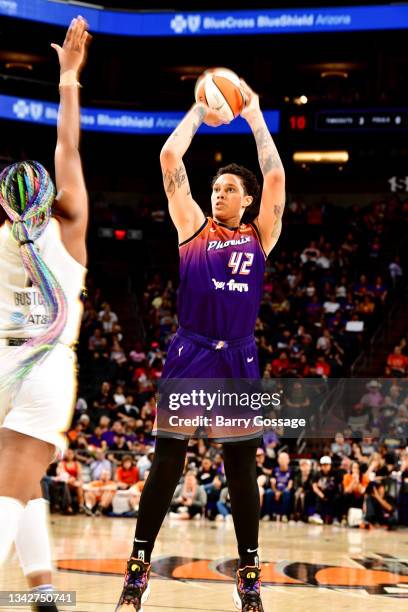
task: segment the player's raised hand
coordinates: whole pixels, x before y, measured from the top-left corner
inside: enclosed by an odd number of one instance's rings
[[[57,51],[61,72],[62,73],[73,69],[78,75],[86,60],[88,46],[92,37],[87,30],[88,26],[86,21],[83,17],[79,16],[73,19],[69,27],[62,47],[52,42],[51,47]]]
[[[241,112],[241,116],[246,119],[247,119],[252,115],[260,111],[259,97],[249,86],[243,79],[240,79],[241,90],[244,96],[244,106]]]
[[[229,124],[222,115],[221,112],[213,109],[201,102],[196,104],[205,110],[205,115],[203,119],[203,123],[211,127],[218,127],[224,124]]]

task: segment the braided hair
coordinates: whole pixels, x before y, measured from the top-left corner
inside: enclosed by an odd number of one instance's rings
[[[0,373],[0,391],[24,378],[39,361],[53,349],[62,333],[67,319],[67,301],[61,285],[44,261],[35,246],[35,242],[45,230],[51,217],[51,210],[55,197],[55,187],[49,174],[40,163],[33,161],[25,161],[6,167],[0,175],[0,203],[12,225],[11,234],[18,244],[23,265],[33,285],[41,292],[48,317],[49,326],[42,334],[28,341],[17,349],[17,365],[13,364],[8,371]]]

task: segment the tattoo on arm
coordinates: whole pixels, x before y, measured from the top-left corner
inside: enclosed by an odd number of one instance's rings
[[[267,174],[270,170],[274,169],[283,168],[282,163],[275,145],[269,132],[265,126],[263,126],[255,130],[254,135],[257,147],[259,163],[263,175]]]
[[[190,193],[188,182],[187,175],[185,167],[182,162],[177,168],[171,169],[166,169],[163,173],[163,181],[166,194],[169,200],[175,194],[176,189],[180,189],[183,185],[187,183],[188,193]]]
[[[272,231],[271,235],[272,239],[276,242],[278,239],[280,235],[282,228],[282,222],[279,218],[279,220],[275,225]]]
[[[205,116],[206,112],[204,108],[199,107],[195,109],[195,113],[197,117],[197,121],[194,122],[192,128],[191,139],[192,139],[202,123]]]
[[[281,205],[274,205],[274,212],[275,216],[279,219],[282,217],[283,213],[283,206]]]

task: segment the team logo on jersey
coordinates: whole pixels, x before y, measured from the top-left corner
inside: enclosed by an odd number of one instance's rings
[[[228,282],[218,281],[212,277],[212,281],[216,290],[220,290],[224,291],[225,289],[229,291],[238,292],[248,292],[249,288],[247,283],[236,282],[234,279],[229,280]]]
[[[26,319],[25,315],[22,313],[17,311],[10,314],[10,319],[11,323],[19,325],[21,325],[25,323]]]
[[[226,248],[230,246],[237,246],[245,244],[251,242],[251,236],[244,236],[238,239],[233,239],[225,241],[220,240],[212,241],[208,243],[207,251],[213,250],[217,250]]]

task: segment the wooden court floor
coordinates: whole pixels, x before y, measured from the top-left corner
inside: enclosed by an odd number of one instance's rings
[[[266,612],[325,612],[329,611],[378,612],[408,610],[408,530],[389,532],[379,530],[365,531],[336,527],[298,524],[261,523],[263,574],[263,601]],[[231,524],[210,523],[202,520],[187,522],[166,518],[154,552],[151,596],[143,612],[223,612],[234,610],[231,597],[233,575],[236,559],[234,531]],[[96,517],[66,517],[51,515],[56,574],[54,582],[58,589],[76,591],[77,607],[60,607],[60,611],[93,612],[113,612],[121,589],[125,560],[129,553],[134,531],[135,519]],[[18,590],[26,587],[14,553],[9,564],[1,571],[0,590]],[[28,607],[12,608],[24,612]]]

